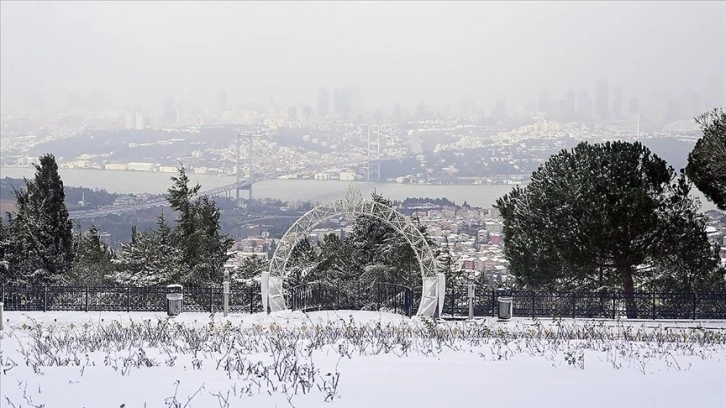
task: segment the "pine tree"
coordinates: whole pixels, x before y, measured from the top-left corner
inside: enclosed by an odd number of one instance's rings
[[[9,268],[18,270],[19,279],[32,284],[51,284],[59,282],[70,269],[73,261],[73,241],[72,226],[65,204],[65,195],[62,181],[58,173],[58,168],[52,153],[40,157],[40,165],[34,164],[36,171],[34,180],[26,180],[26,190],[15,191],[17,206],[17,216],[12,220],[10,236],[13,241],[13,254]]]
[[[98,228],[94,225],[92,225],[86,233],[79,233],[76,239],[74,260],[70,274],[66,281],[70,283],[79,283],[89,285],[97,285],[106,283],[108,280],[107,276],[113,272],[113,253],[106,243],[101,240]]]
[[[703,133],[703,137],[698,140],[694,148],[689,155],[686,170],[687,175],[704,195],[718,206],[722,210],[726,210],[726,111],[721,107],[695,118]]]
[[[633,293],[643,280],[638,265],[667,266],[672,259],[679,257],[691,265],[704,265],[697,268],[698,273],[705,273],[713,254],[704,234],[684,233],[684,228],[695,232],[701,219],[694,202],[688,197],[689,185],[682,172],[678,177],[672,168],[640,143],[613,142],[591,145],[583,141],[570,152],[565,150],[553,156],[532,175],[531,182],[524,188],[518,188],[497,200],[496,207],[504,217],[505,254],[510,262],[510,270],[520,282],[533,287],[549,287],[555,289],[599,289],[605,287],[619,286],[625,293],[628,318],[638,316]]]
[[[177,177],[172,177],[173,185],[169,189],[168,200],[172,209],[176,211],[178,215],[176,227],[173,234],[174,244],[183,254],[183,262],[188,272],[185,276],[185,284],[198,284],[221,283],[223,276],[223,265],[229,257],[228,251],[233,244],[233,240],[227,236],[222,235],[220,229],[220,210],[208,196],[196,197],[200,188],[198,184],[191,188],[183,165]]]
[[[163,285],[185,281],[187,269],[183,262],[183,255],[180,250],[173,245],[171,228],[167,224],[162,214],[157,221],[157,229],[138,232],[132,242],[127,244],[122,244],[121,253],[112,261],[118,271],[108,277],[119,284],[136,286]]]

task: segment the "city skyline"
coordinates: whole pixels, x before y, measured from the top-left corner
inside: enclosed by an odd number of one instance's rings
[[[447,104],[456,106],[469,95],[487,114],[503,99],[509,111],[533,103],[543,89],[556,98],[564,98],[568,90],[588,92],[596,114],[596,82],[606,77],[612,100],[617,85],[623,102],[635,97],[642,100],[655,90],[678,99],[687,91],[711,100],[714,85],[723,84],[726,56],[717,39],[726,37],[726,4],[720,3],[331,3],[44,3],[2,3],[1,107],[4,112],[32,109],[41,105],[59,109],[71,103],[160,109],[165,99],[184,100],[185,108],[217,110],[219,93],[227,95],[225,107],[276,104],[283,113],[291,106],[309,105],[317,110],[320,88],[328,88],[332,99],[335,89],[360,89],[367,110],[415,109],[421,102],[442,110]]]

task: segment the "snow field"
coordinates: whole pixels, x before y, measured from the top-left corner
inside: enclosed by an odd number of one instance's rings
[[[0,407],[235,407],[239,406],[432,407],[614,407],[726,407],[726,326],[725,322],[545,320],[516,319],[505,324],[489,319],[472,322],[441,322],[376,312],[340,311],[303,314],[299,312],[228,316],[185,313],[171,319],[160,313],[132,313],[6,312],[0,354]]]

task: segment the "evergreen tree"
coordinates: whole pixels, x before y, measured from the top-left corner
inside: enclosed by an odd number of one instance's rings
[[[259,280],[261,274],[269,269],[269,260],[264,256],[250,256],[243,259],[241,265],[235,268],[230,277],[230,282],[241,283],[250,283],[254,280]]]
[[[693,267],[693,273],[706,274],[714,254],[704,234],[696,233],[702,220],[696,206],[688,196],[689,185],[683,172],[677,177],[674,170],[640,143],[613,142],[591,145],[583,141],[570,152],[565,150],[553,156],[532,175],[531,182],[524,188],[516,187],[513,191],[498,199],[496,205],[504,219],[505,254],[510,262],[510,270],[520,282],[531,287],[548,287],[556,289],[587,289],[594,290],[617,286],[624,290],[628,317],[638,316],[633,293],[644,280],[639,265],[668,266],[671,261],[679,257]]]
[[[19,280],[32,284],[51,284],[59,282],[70,269],[73,261],[73,241],[72,226],[65,204],[65,195],[62,181],[58,173],[58,168],[52,153],[40,157],[40,165],[34,164],[36,172],[33,180],[26,180],[26,190],[15,190],[17,213],[11,224],[12,254],[8,268],[16,270]]]
[[[122,244],[121,253],[112,261],[118,271],[108,277],[117,283],[124,285],[138,286],[163,285],[185,281],[184,274],[188,271],[183,262],[183,253],[172,244],[172,231],[162,215],[158,218],[156,230],[147,230],[136,233],[131,243]]]
[[[229,257],[228,251],[234,243],[232,239],[220,233],[220,210],[208,196],[196,197],[200,188],[198,184],[191,188],[183,165],[179,170],[178,176],[172,177],[173,185],[169,189],[168,200],[172,209],[178,213],[177,224],[173,234],[175,246],[183,253],[183,262],[188,272],[185,277],[185,284],[197,284],[220,283],[223,278],[223,265]]]
[[[689,155],[686,170],[687,175],[704,195],[718,206],[722,210],[726,210],[726,111],[721,107],[695,118],[703,133],[703,137],[698,140],[694,148]]]
[[[79,283],[89,285],[97,285],[107,283],[108,279],[107,276],[113,272],[113,254],[108,245],[101,240],[98,228],[94,225],[92,225],[86,233],[79,233],[76,239],[74,260],[71,271],[66,282],[71,283]]]

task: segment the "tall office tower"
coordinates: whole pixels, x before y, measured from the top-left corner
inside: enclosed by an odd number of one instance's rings
[[[609,83],[607,79],[603,78],[597,82],[596,91],[596,101],[595,112],[598,119],[609,119],[610,115],[609,98]]]
[[[539,93],[538,100],[538,112],[547,113],[547,114],[551,113],[552,109],[552,101],[549,94],[548,90],[544,90]]]
[[[134,129],[135,127],[135,112],[128,108],[126,108],[124,114],[124,125],[125,129]]]
[[[330,115],[330,97],[329,90],[324,88],[320,88],[318,92],[318,116],[323,117]]]
[[[352,117],[356,117],[362,115],[364,111],[364,99],[362,91],[358,88],[352,88],[351,91],[351,106],[350,113]]]
[[[164,99],[163,108],[163,118],[165,124],[171,124],[175,122],[177,117],[176,110],[173,99],[170,96]]]
[[[288,121],[292,122],[297,120],[297,108],[296,106],[292,106],[288,108]]]
[[[134,123],[135,127],[133,127],[137,130],[143,130],[146,126],[146,120],[142,111],[140,110],[136,110],[135,115],[135,119]]]
[[[392,117],[394,121],[399,121],[401,118],[401,109],[400,104],[394,104],[393,108],[392,109]]]
[[[306,105],[304,105],[302,111],[302,116],[301,118],[304,124],[306,125],[310,124],[311,114],[312,111],[310,107]]]
[[[612,115],[616,118],[622,117],[622,88],[619,86],[613,86]]]
[[[577,115],[580,120],[591,120],[593,111],[591,98],[586,90],[581,90],[578,96],[577,109]]]
[[[188,106],[188,88],[184,88],[182,93],[182,97],[177,111],[177,122],[181,123],[185,120],[186,116],[189,113],[187,112]]]
[[[334,102],[333,100],[334,113],[339,116],[343,119],[348,119],[351,115],[353,103],[353,93],[350,87],[344,88],[336,88],[334,92]]]
[[[228,98],[226,92],[222,91],[217,94],[216,101],[216,106],[218,115],[221,115],[223,111],[225,111],[227,107],[228,102]]]
[[[459,109],[459,116],[465,118],[473,117],[476,113],[476,103],[473,96],[467,95],[461,99]]]
[[[502,120],[506,118],[506,103],[504,99],[497,99],[495,103],[495,107],[492,111],[492,117],[497,120]]]
[[[629,104],[628,113],[630,115],[636,115],[639,113],[640,105],[639,98],[635,97],[631,97],[629,100]]]
[[[724,86],[724,77],[710,77],[707,84],[708,88],[707,99],[708,99],[707,103],[710,105],[705,110],[711,110],[717,107],[726,107],[726,90]]]
[[[575,94],[573,90],[569,89],[566,95],[564,112],[566,120],[570,121],[575,119]]]

